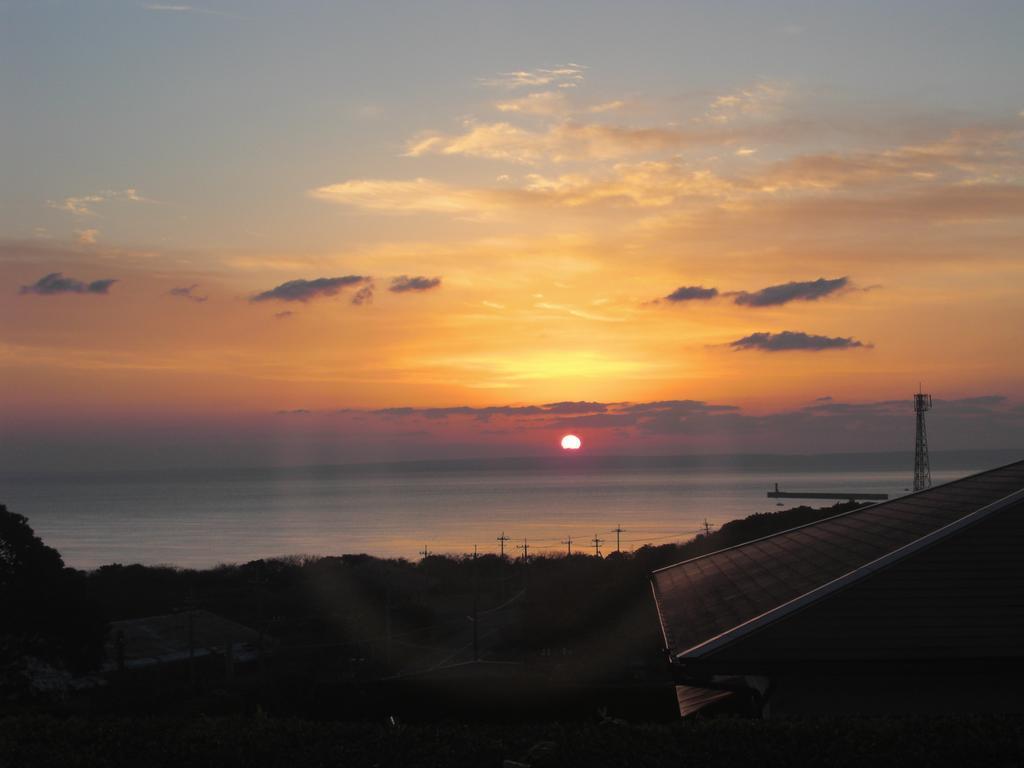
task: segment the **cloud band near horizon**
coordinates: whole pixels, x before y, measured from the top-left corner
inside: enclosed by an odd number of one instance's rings
[[[851,438],[885,440],[913,431],[913,408],[910,394],[903,399],[862,402],[838,402],[824,395],[796,408],[766,413],[751,413],[736,405],[685,399],[643,402],[610,402],[576,401],[542,404],[513,404],[492,406],[402,407],[363,410],[347,408],[317,412],[302,408],[282,409],[276,413],[281,417],[352,419],[362,433],[370,420],[386,431],[400,430],[403,435],[414,427],[421,439],[445,441],[450,434],[501,436],[526,440],[548,440],[536,434],[574,432],[590,438],[628,445],[632,439],[701,439],[706,437],[765,438],[772,435],[795,445],[812,445],[823,430],[848,433]],[[992,428],[1010,435],[1024,426],[1024,404],[1015,404],[1003,395],[992,394],[947,400],[935,399],[934,418],[962,430],[983,432]]]

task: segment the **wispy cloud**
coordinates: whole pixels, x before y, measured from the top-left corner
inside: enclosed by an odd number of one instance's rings
[[[974,182],[965,176],[956,180],[914,179],[908,188],[904,174],[892,181],[879,177],[873,185],[873,194],[846,194],[841,187],[822,188],[816,184],[797,185],[789,170],[777,177],[772,170],[729,174],[707,168],[693,168],[675,159],[592,165],[591,169],[556,175],[530,173],[517,185],[505,176],[499,188],[467,187],[424,178],[399,180],[357,179],[313,189],[309,194],[318,199],[377,211],[443,213],[481,217],[500,210],[537,206],[577,207],[590,205],[633,206],[683,210],[690,224],[699,212],[720,223],[724,217],[746,220],[748,228],[759,226],[778,227],[781,222],[798,221],[825,227],[844,220],[971,221],[1024,216],[1024,187],[1017,183]],[[546,149],[512,143],[499,145],[495,158],[508,151],[508,159],[518,162],[538,163]],[[471,150],[464,147],[450,150],[477,152],[488,157],[490,150],[481,145]],[[447,152],[440,143],[415,152]],[[661,140],[646,136],[655,146]],[[618,150],[609,150],[610,160]],[[551,155],[553,161],[564,156]]]
[[[542,70],[543,75],[527,72],[512,73],[501,83],[531,84],[544,89],[495,102],[495,108],[508,118],[497,121],[472,118],[463,121],[463,131],[454,133],[435,130],[420,133],[407,143],[406,156],[417,157],[429,154],[456,155],[531,164],[543,161],[601,160],[621,158],[644,153],[673,153],[699,146],[725,146],[742,156],[753,154],[753,147],[734,147],[741,140],[792,140],[796,128],[791,119],[784,119],[782,104],[788,89],[779,84],[762,83],[715,98],[704,115],[681,124],[673,123],[646,126],[614,125],[595,120],[592,116],[619,111],[626,105],[622,99],[615,99],[591,105],[574,106],[564,91],[554,88],[553,70]],[[514,118],[523,115],[544,118],[539,125],[534,121],[527,127],[515,123]],[[571,69],[580,79],[583,73]]]
[[[550,177],[534,174],[528,175],[525,191],[537,195],[544,195],[546,202],[573,207],[598,203],[656,208],[669,207],[677,204],[690,205],[697,201],[725,201],[743,194],[733,183],[710,170],[696,170],[672,161],[650,161],[634,163],[617,163],[604,173],[573,173]]]
[[[775,115],[790,90],[784,84],[763,82],[721,95],[715,98],[710,105],[705,116],[708,121],[722,124],[732,122],[740,118],[760,118]]]
[[[372,282],[368,282],[368,283],[359,288],[353,295],[351,301],[352,304],[359,306],[372,303],[374,296],[374,286]]]
[[[881,188],[872,196],[857,195],[803,196],[763,200],[756,210],[751,210],[748,219],[753,225],[763,221],[769,225],[812,222],[821,227],[845,222],[877,224],[881,222],[961,222],[1024,218],[1024,186],[1016,184],[940,184],[918,190],[906,191]]]
[[[561,401],[563,402],[549,403],[541,406],[546,412],[561,415],[603,413],[607,411],[609,406],[604,403],[589,401]]]
[[[670,152],[707,141],[708,134],[671,127],[636,128],[570,120],[551,124],[538,130],[520,127],[508,122],[468,122],[463,133],[455,135],[428,132],[415,138],[407,145],[406,156],[417,157],[433,154],[466,156],[534,165],[542,161],[560,163],[575,160],[612,160],[642,154]]]
[[[783,331],[778,333],[760,332],[730,342],[729,346],[739,350],[758,350],[770,352],[843,350],[871,346],[849,337],[832,337],[809,334],[803,332]]]
[[[914,188],[926,183],[998,183],[1019,179],[1024,169],[1024,129],[1000,125],[978,125],[957,130],[944,137],[931,141],[871,151],[825,152],[813,154],[801,154],[778,162],[766,169],[756,183],[765,191],[788,190],[829,190],[894,184]]]
[[[291,302],[296,301],[305,303],[315,298],[335,296],[345,288],[356,286],[360,286],[364,289],[370,287],[371,277],[357,275],[342,276],[327,278],[319,278],[311,280],[297,279],[283,283],[269,290],[256,294],[250,298],[250,302],[260,302],[274,300]],[[372,294],[364,295],[360,289],[353,297],[353,303],[358,304],[365,303]]]
[[[99,230],[94,228],[88,228],[90,229],[76,230],[75,233],[75,239],[78,244],[83,245],[94,245],[98,242]]]
[[[419,417],[434,420],[440,420],[455,417],[468,417],[481,421],[487,421],[496,416],[533,416],[545,414],[545,409],[538,406],[524,406],[506,405],[481,407],[461,406],[430,408],[398,407],[386,408],[371,411],[371,413],[392,418],[400,418]]]
[[[713,287],[707,288],[700,286],[682,286],[663,298],[668,302],[677,303],[698,300],[708,300],[716,297],[719,293],[718,289]]]
[[[198,303],[202,303],[207,301],[209,297],[199,295],[195,292],[200,284],[193,284],[189,286],[172,288],[168,292],[169,295],[186,299]]]
[[[46,275],[31,285],[21,286],[19,294],[55,295],[72,293],[83,294],[108,294],[110,287],[118,280],[109,278],[92,281],[87,283],[70,277],[65,277],[60,271]]]
[[[563,65],[551,68],[541,68],[530,70],[521,70],[503,73],[487,78],[482,78],[478,81],[483,85],[511,89],[530,88],[550,86],[555,86],[561,88],[569,88],[576,87],[584,78],[585,66],[573,63]]]
[[[542,91],[528,94],[520,98],[499,102],[495,106],[501,112],[531,115],[542,115],[547,116],[564,114],[567,110],[567,98],[564,92],[558,91]]]
[[[568,305],[543,301],[533,304],[536,308],[565,314],[583,319],[607,323],[612,322],[622,322],[625,318],[605,315],[592,312]]]
[[[582,172],[549,176],[530,173],[521,185],[514,187],[504,184],[498,188],[466,187],[422,178],[402,180],[356,179],[311,190],[309,194],[319,200],[371,210],[394,212],[424,212],[482,216],[503,210],[543,206],[572,208],[598,204],[660,208],[671,206],[680,201],[692,202],[699,199],[724,200],[738,192],[732,183],[710,171],[686,169],[673,162],[648,161],[640,163],[617,163],[605,173],[591,174]]]
[[[440,287],[442,281],[440,277],[410,276],[402,275],[392,279],[389,287],[389,291],[397,293],[416,292],[424,292]]]
[[[162,13],[179,13],[209,15],[236,18],[233,14],[213,9],[191,5],[177,4],[169,4],[154,3],[141,6],[148,11]]]
[[[613,100],[589,106],[586,111],[595,114],[603,113],[620,110],[625,106],[626,102],[622,100]]]
[[[767,287],[751,293],[745,292],[739,292],[735,294],[734,302],[739,305],[755,307],[776,306],[781,305],[794,301],[813,301],[841,291],[851,285],[847,276],[833,279],[820,278],[816,280],[799,282],[795,281]]]
[[[69,196],[60,201],[48,201],[47,205],[52,208],[66,211],[76,216],[91,216],[96,214],[96,206],[109,201],[153,202],[138,193],[135,188],[127,188],[122,190],[106,190],[79,196]]]
[[[423,178],[406,180],[357,179],[312,189],[309,194],[315,199],[372,210],[396,212],[479,213],[505,206],[501,195],[484,190],[456,186]]]

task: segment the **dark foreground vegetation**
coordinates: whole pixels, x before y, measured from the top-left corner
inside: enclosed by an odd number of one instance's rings
[[[844,511],[846,504],[824,509],[799,508],[750,516],[683,543],[643,547],[631,553],[520,558],[429,556],[417,562],[360,555],[262,560],[201,570],[114,564],[84,573],[64,566],[58,553],[35,537],[25,518],[0,507],[0,602],[6,613],[0,639],[0,712],[30,706],[45,712],[126,714],[233,713],[264,711],[274,715],[352,719],[397,715],[410,722],[454,717],[475,719],[590,718],[598,708],[635,720],[671,720],[677,715],[648,578],[653,569]],[[114,668],[113,621],[194,612],[214,614],[259,632],[258,651],[237,665],[210,653],[129,668]],[[69,678],[63,686],[54,671]]]
[[[365,555],[265,560],[201,570],[114,564],[87,573],[65,567],[58,553],[35,537],[26,519],[0,506],[0,766],[421,766],[500,766],[506,759],[528,765],[633,766],[676,765],[843,766],[1024,765],[1024,718],[996,716],[918,719],[835,719],[762,721],[724,717],[680,723],[647,578],[654,569],[844,511],[845,504],[821,510],[805,507],[747,517],[685,543],[643,547],[634,553],[522,558],[430,556],[418,562],[380,559]],[[193,659],[187,652],[130,668],[115,661],[114,636],[118,622],[165,614],[181,617],[203,613],[222,617],[258,633],[258,652],[235,665],[232,654],[214,648]]]
[[[1024,758],[1024,717],[897,719],[830,719],[767,721],[724,719],[641,726],[616,723],[548,723],[407,726],[400,724],[330,723],[257,717],[219,719],[55,719],[47,717],[13,717],[0,720],[0,760],[11,766],[51,766],[63,768],[112,768],[204,766],[223,768],[322,766],[444,766],[449,768],[491,766],[498,768],[506,759],[534,766],[686,766],[757,766],[764,768],[809,765],[822,767],[861,766],[1017,766]]]

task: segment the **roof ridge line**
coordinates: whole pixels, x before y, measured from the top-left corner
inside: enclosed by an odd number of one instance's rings
[[[898,548],[757,616],[747,620],[736,626],[673,656],[677,659],[686,656],[703,656],[811,604],[882,569],[894,564],[964,528],[968,527],[1007,507],[1024,500],[1024,487],[1013,492]]]
[[[651,576],[667,570],[754,543],[759,542],[839,518],[861,512],[935,490],[977,478],[990,473],[999,471],[1018,464],[1024,464],[1024,460],[1017,460],[1001,466],[981,471],[974,474],[954,479],[894,498],[863,506],[814,521],[806,523],[716,550],[655,569],[651,572]]]

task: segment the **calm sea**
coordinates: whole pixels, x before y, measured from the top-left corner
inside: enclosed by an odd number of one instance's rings
[[[68,564],[83,569],[116,562],[201,567],[280,555],[361,553],[416,558],[424,548],[435,553],[497,552],[499,535],[505,532],[510,555],[527,539],[531,553],[564,551],[571,536],[574,549],[594,552],[593,538],[603,539],[602,553],[614,550],[618,525],[623,549],[689,538],[707,522],[712,525],[779,507],[765,493],[777,482],[783,490],[905,493],[911,481],[907,455],[863,454],[844,457],[611,458],[463,461],[348,467],[140,472],[0,477],[0,503],[25,516],[43,541],[59,550]],[[942,459],[933,456],[933,480],[940,483],[1020,457],[990,454],[952,454]]]

